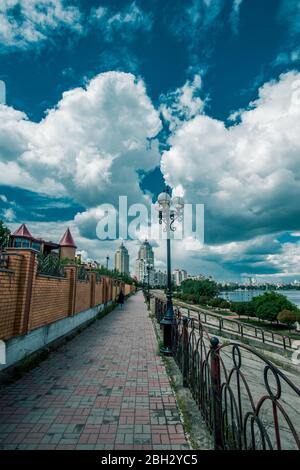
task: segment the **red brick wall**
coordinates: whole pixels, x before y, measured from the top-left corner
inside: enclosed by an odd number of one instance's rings
[[[129,295],[132,291],[133,292],[134,285],[133,287],[133,285],[125,284],[124,287],[124,293],[125,295]]]
[[[9,263],[7,270],[0,270],[0,339],[7,339],[19,335],[24,334],[33,329],[88,309],[97,305],[105,303],[116,298],[120,289],[109,276],[101,276],[101,283],[97,283],[95,273],[89,273],[87,282],[77,280],[76,266],[66,266],[65,271],[65,278],[59,278],[37,275],[37,268],[36,253],[29,249],[12,249],[8,249]],[[132,286],[121,284],[125,295],[132,291]]]
[[[89,309],[91,306],[91,285],[90,278],[88,282],[84,281],[77,281],[76,286],[76,290],[75,313],[77,313],[81,311]]]
[[[69,279],[61,279],[41,276],[37,275],[35,278],[34,282],[31,305],[29,325],[29,329],[33,329],[41,326],[50,323],[68,316],[69,300]]]

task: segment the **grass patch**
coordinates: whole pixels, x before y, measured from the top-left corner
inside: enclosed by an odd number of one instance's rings
[[[229,313],[229,311],[219,310],[214,309],[214,310],[210,307],[206,307],[209,308],[211,313],[220,315],[225,316],[230,316],[234,315],[234,313],[230,311]]]
[[[299,369],[298,366],[294,365],[294,366],[282,361],[276,357],[275,357],[272,355],[268,354],[268,352],[266,351],[264,351],[264,355],[269,361],[273,363],[279,368],[283,369],[283,372],[289,372],[295,375],[295,373],[297,374],[299,373]]]
[[[291,337],[291,338],[296,339],[300,339],[300,334],[295,331],[287,329],[285,325],[278,324],[267,324],[258,320],[249,319],[239,319],[240,322],[263,329],[263,330],[272,332]]]
[[[113,302],[111,305],[107,306],[98,313],[96,317],[97,320],[100,320],[110,313],[111,311],[115,309],[117,305],[116,302]]]

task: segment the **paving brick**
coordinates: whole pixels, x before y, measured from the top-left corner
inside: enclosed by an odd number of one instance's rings
[[[0,449],[38,449],[125,450],[129,449],[156,450],[189,449],[176,403],[162,359],[157,353],[157,340],[141,294],[137,294],[129,299],[122,310],[116,309],[100,321],[93,324],[79,335],[53,353],[35,369],[13,384],[1,388],[0,395]]]

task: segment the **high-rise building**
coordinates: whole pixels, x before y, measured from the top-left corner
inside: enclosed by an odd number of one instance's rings
[[[188,278],[187,271],[182,269],[175,269],[173,272],[173,276],[174,282],[176,286],[180,286],[182,282]]]
[[[145,240],[140,247],[138,253],[138,257],[135,262],[135,276],[139,282],[148,282],[148,275],[147,266],[151,267],[150,268],[149,275],[149,281],[152,286],[154,282],[154,253],[152,247],[149,242]]]
[[[154,254],[153,249],[151,245],[148,241],[149,240],[145,240],[140,247],[138,253],[138,259],[143,259],[150,265],[154,266]]]
[[[152,287],[155,283],[155,271],[153,265],[152,265],[145,260],[143,259],[136,259],[135,264],[135,276],[139,282],[148,283],[148,274],[149,276],[149,283]],[[148,268],[149,266],[149,270],[148,272]]]
[[[121,273],[128,274],[129,276],[129,256],[127,248],[124,246],[123,241],[122,243],[115,253],[115,269]]]
[[[145,273],[145,263],[144,259],[136,259],[135,264],[135,275],[136,279],[140,282],[142,282],[144,281]]]
[[[165,287],[167,284],[167,273],[160,270],[154,272],[154,286],[157,287]]]

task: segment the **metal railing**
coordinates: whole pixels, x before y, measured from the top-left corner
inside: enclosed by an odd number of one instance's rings
[[[262,355],[249,346],[230,342],[220,344],[218,338],[210,336],[202,322],[196,319],[185,317],[177,309],[173,326],[173,355],[183,375],[183,384],[189,387],[207,425],[213,436],[216,449],[263,450],[300,449],[300,389],[279,369]],[[162,318],[167,303],[159,299],[155,299],[155,314],[158,321]]]
[[[84,282],[88,282],[89,279],[88,272],[85,268],[84,266],[79,266],[77,270],[77,279],[80,281]]]
[[[8,264],[9,260],[8,255],[0,250],[0,269],[8,269]]]
[[[195,318],[208,326],[216,328],[221,332],[233,333],[244,337],[260,340],[264,343],[268,343],[284,348],[282,349],[293,351],[293,339],[289,336],[274,332],[234,319],[229,319],[223,316],[206,311],[202,309],[183,305],[175,299],[173,304],[187,310],[187,317]]]
[[[46,256],[39,254],[37,257],[37,274],[41,275],[57,277],[64,277],[64,267],[61,262],[59,258],[50,254]]]

